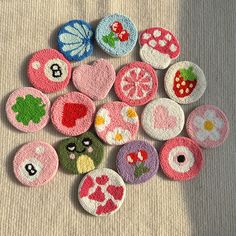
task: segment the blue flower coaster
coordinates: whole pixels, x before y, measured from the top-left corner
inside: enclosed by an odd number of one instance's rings
[[[58,40],[57,38],[58,47],[61,53],[70,61],[81,61],[92,54],[93,52],[93,41],[94,33],[92,27],[86,22],[82,20],[72,20],[67,23],[60,28],[58,35]]]
[[[96,30],[96,40],[99,46],[107,53],[112,56],[117,57],[124,56],[131,52],[133,49],[137,41],[138,35],[137,29],[133,22],[132,23],[131,19],[126,16],[118,14],[114,14],[104,17],[99,23]]]

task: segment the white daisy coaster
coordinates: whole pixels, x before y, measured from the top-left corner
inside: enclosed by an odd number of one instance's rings
[[[196,141],[201,147],[208,148],[212,148],[218,146],[224,142],[228,135],[229,131],[229,123],[227,118],[223,111],[221,111],[218,107],[211,105],[204,105],[197,108],[191,112],[187,120],[186,125],[187,132],[190,138]]]
[[[105,142],[111,145],[120,145],[124,144],[133,139],[138,131],[139,125],[139,121],[138,116],[134,109],[125,103],[123,102],[110,102],[103,105],[98,111],[95,118],[95,129],[98,136]]]
[[[164,80],[164,84],[165,90],[168,96],[175,101],[181,104],[189,104],[194,102],[200,99],[200,97],[204,94],[206,87],[206,79],[204,74],[201,68],[197,65],[191,62],[187,61],[183,61],[173,64],[168,70],[165,76]]]
[[[123,203],[125,197],[126,189],[125,183],[119,174],[112,170],[107,168],[100,168],[90,172],[84,177],[80,183],[79,187],[78,198],[79,196],[79,201],[83,208],[88,212],[93,215],[98,216],[110,215],[119,210],[119,209]]]
[[[167,140],[177,136],[182,130],[184,126],[185,117],[182,109],[180,105],[170,99],[166,98],[160,98],[154,100],[147,105],[144,109],[141,119],[141,123],[143,128],[148,135],[153,138],[159,140]]]

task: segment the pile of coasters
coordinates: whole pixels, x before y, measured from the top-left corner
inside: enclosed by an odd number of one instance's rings
[[[218,108],[212,105],[203,105],[193,110],[186,120],[182,107],[178,104],[190,104],[200,99],[206,88],[206,79],[204,73],[198,65],[188,61],[182,61],[169,66],[180,55],[180,46],[178,41],[172,33],[164,28],[156,27],[143,30],[139,36],[140,52],[141,61],[135,61],[125,65],[116,73],[113,66],[108,60],[98,59],[92,65],[80,64],[73,69],[69,61],[81,61],[93,53],[94,37],[101,49],[112,56],[117,57],[125,56],[132,51],[138,41],[138,32],[134,23],[126,15],[114,14],[105,17],[99,23],[95,31],[88,23],[82,20],[73,20],[63,25],[59,31],[57,39],[59,50],[51,49],[44,49],[34,53],[28,64],[28,78],[33,87],[26,87],[18,89],[9,96],[6,105],[6,111],[9,122],[16,128],[24,132],[35,132],[46,126],[49,120],[58,131],[68,137],[61,141],[55,150],[51,145],[41,141],[33,141],[22,146],[16,154],[13,163],[13,167],[16,178],[24,185],[32,187],[39,186],[47,183],[55,176],[59,165],[69,173],[76,175],[86,174],[81,181],[78,191],[78,199],[84,209],[95,216],[111,214],[118,210],[124,201],[126,190],[125,183],[136,184],[145,182],[157,174],[159,165],[166,176],[174,180],[189,180],[198,175],[203,165],[204,159],[202,148],[211,148],[219,146],[228,137],[229,125],[226,115]],[[104,147],[105,143],[109,145],[122,145],[115,159],[117,172],[107,168],[98,168],[104,157]],[[134,140],[141,124],[146,134],[155,140],[166,141],[158,152],[155,147],[146,141]],[[155,69],[164,69],[168,68],[164,78],[164,88],[169,98],[156,98],[158,87],[158,79]],[[45,94],[61,90],[67,86],[71,79],[77,91],[71,92],[58,97],[51,106],[50,101]],[[104,104],[97,109],[94,102],[106,98],[113,85],[116,95],[120,101],[112,101]],[[140,119],[133,107],[145,105]],[[189,137],[178,136],[185,126]],[[95,128],[96,134],[89,130],[93,124]]]

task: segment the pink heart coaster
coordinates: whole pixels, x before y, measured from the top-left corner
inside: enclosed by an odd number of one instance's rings
[[[88,96],[92,99],[95,100],[100,100],[105,98],[110,90],[115,80],[116,74],[115,76],[115,71],[111,63],[108,61],[104,59],[100,59],[95,61],[92,65],[82,64],[75,68],[73,72],[72,79],[75,86],[79,91]]]
[[[184,126],[185,116],[184,118],[184,113],[180,105],[170,99],[166,98],[160,98],[154,100],[147,105],[144,109],[142,114],[141,121],[142,126],[146,133],[151,137],[158,140],[167,140],[176,137],[182,130]]]

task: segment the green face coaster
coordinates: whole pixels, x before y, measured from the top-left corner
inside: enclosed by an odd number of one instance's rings
[[[75,174],[83,174],[88,172],[94,169],[101,163],[104,153],[104,147],[102,143],[92,132],[87,132],[79,136],[65,139],[60,142],[57,148],[57,152],[60,160],[60,164],[64,169],[70,173]]]

